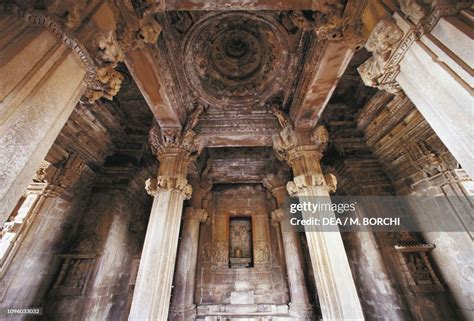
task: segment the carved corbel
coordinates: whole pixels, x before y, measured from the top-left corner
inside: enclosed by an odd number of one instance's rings
[[[150,14],[140,19],[139,24],[138,38],[145,43],[150,44],[155,44],[160,36],[162,29],[161,25],[157,22],[153,14]]]
[[[397,25],[393,18],[386,18],[379,21],[379,22],[372,31],[366,43],[365,47],[368,51],[372,53],[375,60],[378,63],[381,70],[384,70],[385,65],[400,42],[403,37],[404,33]]]
[[[406,17],[416,24],[417,24],[424,18],[425,18],[429,11],[429,6],[432,1],[426,0],[425,1],[421,0],[398,0],[399,5],[402,12]]]
[[[117,39],[115,31],[107,31],[105,32],[99,33],[99,35],[92,37],[92,39],[87,45],[88,49],[96,64],[96,79],[100,85],[98,88],[90,87],[87,89],[84,95],[89,101],[91,103],[103,97],[111,99],[117,94],[120,89],[123,78],[122,74],[114,69],[120,61],[123,61],[124,57],[122,50]]]
[[[398,94],[401,90],[395,78],[399,71],[398,64],[396,60],[400,60],[401,54],[394,54],[398,49],[404,35],[403,31],[398,27],[393,18],[387,18],[381,20],[375,27],[369,37],[365,46],[368,51],[373,53],[371,57],[358,67],[358,71],[365,85],[383,90],[393,94]],[[394,60],[394,64],[389,61]]]
[[[51,1],[46,1],[47,5],[47,11],[53,14],[57,17],[60,18],[66,28],[70,29],[74,29],[79,26],[82,21],[82,12],[86,7],[87,3],[86,1],[68,0],[49,0]]]
[[[320,153],[324,152],[329,142],[329,134],[325,126],[321,125],[314,129],[311,136],[312,140],[315,144],[317,149]]]
[[[285,216],[285,211],[282,209],[276,209],[271,212],[271,219],[272,223],[279,223],[284,219],[286,215]]]
[[[337,187],[337,180],[335,175],[331,174],[326,174],[325,176],[324,174],[324,179],[325,183],[328,188],[328,192],[330,193],[334,193],[336,191]]]
[[[79,180],[86,167],[85,162],[81,159],[71,155],[62,165],[54,165],[44,160],[37,171],[33,181],[35,183],[44,183],[42,194],[47,197],[58,197],[66,190],[75,185]]]
[[[156,195],[157,191],[157,179],[155,178],[150,178],[145,181],[145,189],[148,195],[153,196],[153,197]]]

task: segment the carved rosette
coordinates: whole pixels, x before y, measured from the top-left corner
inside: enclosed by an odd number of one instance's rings
[[[290,63],[289,45],[286,33],[281,25],[259,13],[233,12],[219,12],[212,15],[211,19],[207,18],[198,21],[190,27],[185,40],[185,74],[194,91],[199,93],[199,98],[211,105],[245,105],[255,102],[256,95],[265,101],[273,95],[276,88],[281,87],[287,77],[285,73]]]

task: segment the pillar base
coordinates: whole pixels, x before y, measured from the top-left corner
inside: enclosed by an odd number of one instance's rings
[[[297,317],[298,320],[305,321],[309,321],[316,320],[315,317],[312,305],[301,304],[295,303],[290,303],[289,306],[289,315],[292,316]]]
[[[195,320],[196,316],[196,305],[193,304],[189,306],[171,306],[170,311],[169,320],[174,321],[190,321]]]

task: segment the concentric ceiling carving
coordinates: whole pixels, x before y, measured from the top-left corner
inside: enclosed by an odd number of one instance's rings
[[[255,102],[255,100],[264,101],[277,91],[285,81],[289,62],[287,34],[278,23],[270,21],[259,15],[238,12],[213,15],[205,19],[197,24],[189,34],[185,42],[185,74],[197,94],[207,103],[213,105],[222,104],[243,105]]]

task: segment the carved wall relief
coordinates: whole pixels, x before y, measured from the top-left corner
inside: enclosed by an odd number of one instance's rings
[[[432,267],[429,256],[429,252],[435,248],[435,245],[427,243],[421,242],[416,235],[405,230],[402,230],[397,233],[391,233],[390,237],[392,244],[395,243],[393,247],[396,252],[396,256],[399,263],[404,274],[404,277],[411,291],[416,293],[425,292],[445,292],[444,288]]]
[[[70,255],[63,255],[59,256],[63,259],[59,274],[49,294],[52,296],[79,296],[84,295],[87,285],[95,264],[96,259],[94,255],[89,255],[74,254]]]

